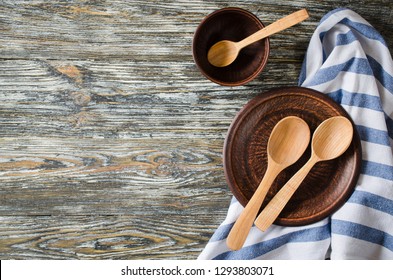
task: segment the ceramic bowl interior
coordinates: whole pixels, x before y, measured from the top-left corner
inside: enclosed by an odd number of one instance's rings
[[[253,14],[245,10],[238,8],[225,8],[216,11],[207,16],[200,24],[197,28],[193,40],[193,54],[194,60],[201,73],[213,82],[227,86],[236,86],[245,84],[255,78],[263,69],[266,65],[269,54],[269,39],[267,38],[254,43],[242,49],[234,62],[228,66],[224,67],[216,67],[210,64],[207,58],[208,51],[212,45],[221,40],[239,41],[264,27],[263,23]]]

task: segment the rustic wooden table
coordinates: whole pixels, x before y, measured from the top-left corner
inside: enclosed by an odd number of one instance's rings
[[[273,87],[296,85],[301,63],[310,38],[321,17],[329,11],[342,5],[351,8],[360,14],[382,33],[391,48],[393,43],[393,2],[389,0],[367,1],[198,1],[41,1],[1,0],[0,8],[0,259],[195,259],[225,216],[231,196],[225,181],[222,165],[222,150],[224,138],[231,121],[244,104],[253,97]],[[269,23],[300,8],[307,8],[312,18],[272,37],[270,58],[264,72],[255,80],[244,86],[233,88],[219,86],[205,79],[193,63],[191,48],[193,34],[200,21],[212,11],[227,6],[237,6],[252,11],[265,23]]]

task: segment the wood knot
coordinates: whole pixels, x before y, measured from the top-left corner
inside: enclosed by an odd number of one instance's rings
[[[79,84],[83,82],[83,75],[82,73],[76,66],[72,65],[63,65],[65,66],[60,66],[56,68],[57,71],[69,78],[73,80],[77,83],[79,83]]]
[[[71,96],[75,105],[80,106],[87,106],[91,99],[90,95],[86,94],[82,92],[73,92],[72,91]]]

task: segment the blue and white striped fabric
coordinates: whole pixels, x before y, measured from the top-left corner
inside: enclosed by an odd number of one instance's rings
[[[226,244],[226,238],[233,224],[244,208],[233,198],[225,220],[216,231],[200,255],[199,259],[380,259],[393,259],[393,61],[384,39],[372,26],[356,13],[348,9],[336,9],[324,16],[311,39],[299,79],[299,85],[317,90],[326,94],[343,106],[353,119],[361,139],[363,153],[361,174],[354,192],[345,205],[330,217],[310,225],[299,227],[284,227],[273,225],[264,233],[253,226],[243,248],[238,251],[230,251]]]

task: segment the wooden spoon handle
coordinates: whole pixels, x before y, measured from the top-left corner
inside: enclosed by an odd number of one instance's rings
[[[301,22],[309,17],[309,15],[306,9],[302,9],[287,16],[278,20],[246,38],[241,41],[237,43],[238,48],[240,49],[246,46],[264,38],[281,31],[294,25]]]
[[[301,183],[310,171],[317,161],[317,158],[311,157],[309,161],[294,175],[292,177],[280,190],[272,199],[262,211],[255,221],[255,226],[264,232],[274,222],[290,199]]]
[[[276,177],[280,171],[276,168],[270,168],[269,166],[261,182],[239,217],[232,228],[227,238],[227,246],[232,250],[237,250],[241,249],[245,241],[252,226],[261,206],[264,199],[271,185]]]

